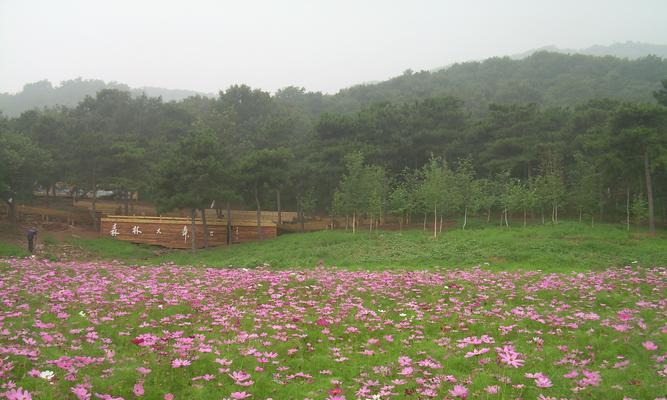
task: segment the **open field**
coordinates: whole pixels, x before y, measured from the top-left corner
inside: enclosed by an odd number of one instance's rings
[[[378,233],[334,231],[283,235],[274,240],[199,251],[172,251],[105,238],[41,235],[39,256],[25,259],[26,251],[16,243],[0,243],[0,333],[0,398],[17,399],[27,391],[35,399],[318,399],[539,398],[659,398],[667,393],[667,242],[664,230],[656,237],[610,225],[592,227],[570,222],[552,226],[520,228],[477,227],[469,230],[447,230],[437,240],[420,230]]]
[[[661,230],[656,238],[634,231],[628,232],[618,225],[600,225],[593,228],[569,221],[555,226],[536,225],[522,228],[479,227],[464,231],[459,229],[445,231],[437,240],[420,230],[399,232],[380,231],[371,235],[362,230],[355,235],[344,231],[327,231],[302,234],[285,234],[274,240],[201,250],[194,255],[187,251],[168,251],[155,247],[135,245],[110,239],[75,238],[61,239],[61,243],[80,248],[86,259],[121,260],[131,263],[153,264],[172,262],[183,265],[190,265],[254,267],[266,263],[278,268],[299,267],[313,267],[321,261],[324,265],[360,269],[455,267],[468,267],[487,264],[492,269],[541,269],[552,271],[586,270],[628,265],[637,260],[644,266],[667,266],[667,233]],[[1,255],[8,256],[24,254],[19,247],[0,248]],[[56,245],[53,250],[46,249],[41,256],[54,260],[59,259]]]
[[[633,266],[586,273],[550,273],[518,270],[498,272],[482,269],[431,269],[424,271],[354,271],[330,268],[286,269],[211,269],[173,265],[133,267],[119,263],[51,262],[28,259],[0,261],[0,294],[3,304],[0,321],[0,377],[7,399],[25,399],[18,395],[29,391],[33,399],[268,399],[384,399],[473,398],[488,399],[541,398],[651,399],[664,396],[667,382],[667,338],[666,269]]]

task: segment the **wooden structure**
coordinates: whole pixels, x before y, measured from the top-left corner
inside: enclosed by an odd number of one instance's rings
[[[172,217],[145,217],[112,215],[101,219],[100,235],[126,241],[156,245],[171,248],[192,248],[192,227],[190,218]],[[227,223],[226,219],[215,219],[207,222],[208,231],[204,232],[203,225],[200,219],[195,220],[196,231],[195,241],[198,248],[202,248],[204,244],[204,234],[208,236],[208,245],[212,247],[224,245],[228,243]],[[256,222],[238,221],[232,219],[231,230],[231,243],[241,243],[259,240]],[[268,239],[275,238],[277,234],[277,227],[275,223],[264,220],[261,224],[262,239]]]
[[[59,221],[72,226],[77,225],[93,225],[93,218],[95,217],[99,222],[100,214],[98,212],[95,216],[88,210],[75,209],[67,210],[62,210],[46,207],[24,205],[21,204],[16,207],[17,220],[26,220],[26,216],[37,217],[44,222],[50,222]],[[2,209],[6,212],[6,206]]]
[[[106,215],[119,215],[123,209],[123,203],[121,202],[106,200],[96,200],[96,210]],[[134,202],[130,203],[132,210],[131,214],[141,216],[159,216],[154,206],[150,203],[138,202]],[[231,212],[232,221],[252,222],[256,221],[256,211],[238,210],[233,209]],[[179,209],[162,214],[163,217],[177,217],[190,218],[190,209]],[[277,223],[278,219],[278,211],[261,211],[261,220]],[[295,222],[297,219],[297,212],[281,211],[281,220],[285,223]],[[88,199],[80,199],[74,205],[75,208],[86,210],[92,209],[92,202]],[[205,209],[207,221],[220,220],[215,209]],[[224,208],[221,213],[226,214],[226,210]],[[226,220],[226,215],[222,219]]]

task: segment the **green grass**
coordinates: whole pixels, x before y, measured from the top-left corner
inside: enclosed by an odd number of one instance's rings
[[[636,260],[645,266],[667,265],[667,234],[663,231],[656,237],[626,231],[623,227],[612,225],[600,225],[593,227],[573,222],[566,222],[553,226],[536,225],[525,228],[478,227],[464,231],[459,228],[445,231],[436,239],[420,230],[398,232],[380,231],[370,235],[366,232],[326,231],[303,234],[285,234],[274,240],[201,250],[194,254],[187,251],[174,251],[158,257],[148,248],[110,239],[76,240],[75,244],[100,257],[154,264],[162,262],[220,267],[252,267],[265,263],[278,268],[315,266],[321,259],[327,266],[370,269],[396,268],[467,267],[488,263],[490,268],[507,269],[526,268],[559,271],[594,269],[626,265]]]
[[[68,240],[70,244],[77,246],[92,254],[104,259],[130,260],[143,259],[155,256],[154,249],[150,246],[133,244],[128,242],[120,241],[108,238],[90,239],[77,238]]]
[[[24,248],[14,244],[8,243],[4,243],[0,242],[0,257],[25,257],[31,254]]]

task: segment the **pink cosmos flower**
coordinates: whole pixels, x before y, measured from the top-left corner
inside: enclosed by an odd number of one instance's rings
[[[80,384],[70,389],[71,392],[76,396],[78,400],[90,400],[91,398],[91,393],[89,393],[87,388],[83,385]]]
[[[191,364],[191,361],[190,361],[186,359],[177,359],[179,358],[172,360],[171,364],[172,368],[178,368],[188,366]]]
[[[235,371],[228,375],[231,378],[237,382],[241,382],[246,380],[250,378],[249,374],[243,371]]]
[[[578,376],[578,372],[575,370],[573,370],[568,373],[563,375],[564,377],[568,379],[572,379]]]
[[[657,350],[658,347],[651,341],[647,341],[642,343],[643,346],[646,350],[653,351]]]
[[[23,388],[18,388],[16,389],[12,389],[4,393],[4,397],[5,396],[7,400],[32,400],[31,394],[26,390],[21,389]]]
[[[135,396],[140,397],[144,395],[144,390],[143,385],[141,382],[134,384],[133,392]]]
[[[450,395],[454,396],[452,397],[457,397],[462,399],[466,399],[468,395],[468,390],[465,386],[459,385],[455,385],[453,389],[449,391]]]
[[[169,393],[168,393],[164,395],[163,399],[166,400],[174,400],[174,398],[175,398],[173,394]]]
[[[542,388],[547,388],[553,386],[552,383],[549,378],[543,375],[536,378],[535,381],[536,386]]]
[[[485,387],[485,391],[490,394],[497,394],[500,388],[500,387],[496,385],[493,385]]]
[[[247,398],[251,396],[251,394],[247,393],[243,391],[244,392],[232,392],[230,395],[231,398],[236,400],[243,399]]]
[[[498,360],[499,362],[510,366],[516,368],[523,366],[524,360],[520,358],[521,354],[515,351],[514,347],[511,345],[507,345],[495,348],[498,355]]]
[[[481,348],[479,349],[475,349],[465,354],[464,358],[468,358],[479,355],[487,353],[489,350],[489,348]]]

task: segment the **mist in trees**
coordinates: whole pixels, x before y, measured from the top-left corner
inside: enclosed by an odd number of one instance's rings
[[[320,214],[358,234],[362,221],[370,233],[390,219],[402,229],[405,225],[420,226],[437,238],[455,220],[458,228],[468,229],[471,217],[507,227],[526,226],[528,222],[557,223],[565,216],[590,224],[612,222],[637,225],[647,223],[650,230],[667,218],[667,108],[664,101],[667,83],[657,78],[647,96],[654,95],[658,104],[595,99],[563,107],[542,107],[534,103],[492,104],[480,115],[466,102],[450,95],[403,102],[375,102],[350,113],[331,112],[324,97],[312,96],[297,88],[288,88],[273,95],[244,85],[232,86],[214,98],[194,96],[175,103],[106,88],[72,106],[28,111],[15,118],[0,117],[0,195],[11,213],[17,201],[29,201],[33,189],[39,186],[50,192],[57,181],[76,185],[76,192],[90,193],[94,206],[97,189],[113,190],[124,205],[122,213],[130,213],[132,193],[139,192],[142,199],[156,202],[161,210],[179,207],[193,210],[193,215],[214,203],[221,213],[232,205],[256,210],[259,221],[262,209],[296,210],[302,227],[305,215]]]

